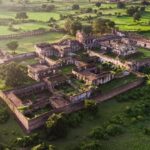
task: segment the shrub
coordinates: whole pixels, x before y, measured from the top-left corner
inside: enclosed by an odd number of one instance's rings
[[[106,133],[107,131],[108,135],[113,136],[118,135],[123,133],[122,127],[120,125],[114,124],[109,124],[106,128]]]
[[[126,119],[122,116],[124,115],[115,115],[117,116],[113,116],[109,122],[112,123],[117,124],[121,124],[119,125],[124,124],[124,119]]]
[[[108,139],[108,134],[106,133],[104,128],[102,127],[98,127],[93,129],[92,130],[89,135],[90,138],[97,139],[97,140],[102,139]]]

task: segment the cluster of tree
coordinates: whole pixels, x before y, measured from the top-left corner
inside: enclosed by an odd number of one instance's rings
[[[94,19],[92,26],[93,32],[96,33],[101,33],[102,34],[110,32],[114,27],[115,29],[115,23],[112,21],[108,19],[103,19],[99,18],[95,20]]]
[[[5,85],[9,87],[17,87],[25,84],[27,79],[28,79],[27,75],[25,74],[27,74],[26,69],[24,66],[14,63],[10,63],[6,65],[1,65],[0,68],[0,79],[1,79],[5,81]]]
[[[107,139],[110,137],[108,136],[114,136],[119,135],[123,133],[123,128],[122,126],[118,124],[114,124],[110,123],[110,124],[103,126],[97,127],[91,130],[90,135],[89,133],[89,137],[96,140]]]
[[[0,108],[0,123],[3,124],[1,123],[6,123],[8,121],[9,117],[9,115],[6,108]]]
[[[150,116],[150,102],[149,100],[150,96],[146,95],[148,96],[144,97],[144,99],[140,101],[140,102],[135,105],[126,107],[125,112],[125,114],[129,119],[130,117],[132,122],[136,122],[139,121],[144,120],[144,117],[149,116]]]
[[[139,21],[141,19],[142,15],[142,14],[145,10],[145,7],[134,6],[130,6],[132,7],[127,8],[127,13],[130,17],[131,15],[135,21]]]
[[[19,12],[17,13],[15,18],[18,19],[19,19],[23,20],[28,18],[28,16],[26,12]]]
[[[69,128],[74,128],[78,126],[79,126],[83,119],[83,114],[87,113],[89,117],[89,115],[96,116],[97,116],[98,110],[98,108],[94,100],[85,100],[84,105],[84,110],[77,112],[79,113],[74,113],[69,115],[65,115],[60,113],[61,114],[54,114],[49,117],[46,123],[46,128],[48,135],[49,137],[49,134],[52,138],[56,139],[54,138],[61,138],[66,136]]]
[[[65,22],[64,26],[65,32],[66,30],[69,34],[74,35],[75,35],[77,31],[82,29],[82,25],[81,22],[80,22],[77,20],[73,20],[70,18],[68,18]]]
[[[55,139],[57,138],[61,138],[66,136],[67,134],[68,127],[66,119],[64,115],[65,114],[61,114],[62,113],[58,114],[52,114],[48,119],[46,122],[46,124],[47,134],[51,136],[51,137]]]
[[[87,34],[94,33],[100,33],[102,34],[111,32],[113,28],[114,29],[115,27],[115,23],[112,21],[108,19],[103,19],[99,18],[93,21],[91,26],[89,25],[87,25],[83,26],[80,21],[71,19],[72,18],[68,18],[65,22],[64,27],[65,31],[72,35],[75,35],[78,30],[82,30],[83,31]],[[92,20],[92,18],[90,15],[87,19],[90,21]]]

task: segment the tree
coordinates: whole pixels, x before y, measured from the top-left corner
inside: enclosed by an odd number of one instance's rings
[[[80,9],[80,6],[78,4],[74,4],[73,6],[72,4],[72,10],[76,10]]]
[[[28,18],[28,17],[26,12],[19,12],[17,13],[15,18],[18,19],[22,19],[23,20]]]
[[[100,7],[101,6],[101,2],[97,2],[94,4],[98,7]]]
[[[113,27],[114,29],[115,27],[115,23],[114,22],[107,19],[103,19],[99,18],[95,20],[94,19],[92,26],[92,28],[95,33],[99,33],[103,34],[111,31]]]
[[[25,84],[26,81],[28,77],[27,78],[26,72],[26,68],[25,68],[22,66],[18,64],[14,63],[10,63],[6,65],[0,67],[0,74],[1,72],[0,78],[5,81],[5,85],[8,86],[13,87],[17,87],[21,85]]]
[[[12,50],[15,55],[15,50],[17,49],[19,45],[17,41],[12,41],[8,43],[7,42],[7,47],[11,50]]]
[[[127,9],[127,13],[129,16],[133,16],[135,13],[139,11],[139,7],[137,6],[133,7],[135,6],[132,6]]]
[[[76,20],[74,21],[69,18],[65,21],[64,27],[65,31],[67,31],[69,34],[74,35],[75,35],[77,31],[82,29],[82,24],[78,21]]]
[[[47,132],[48,130],[48,135],[50,135],[54,137],[55,138],[60,138],[66,136],[67,132],[67,123],[63,114],[52,114],[48,119],[46,122]]]
[[[133,16],[134,21],[139,21],[141,18],[141,13],[140,12],[136,12]]]
[[[126,8],[125,7],[125,3],[123,2],[118,2],[117,4],[117,8],[122,9]]]
[[[95,101],[93,100],[85,100],[84,102],[84,106],[87,111],[93,115],[96,115],[98,111],[98,108]]]

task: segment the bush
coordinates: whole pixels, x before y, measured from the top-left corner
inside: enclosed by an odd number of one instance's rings
[[[98,127],[93,129],[92,130],[89,135],[90,138],[97,139],[97,140],[104,139],[108,139],[108,134],[106,133],[104,128],[102,127]]]
[[[117,124],[121,124],[119,125],[124,124],[124,119],[126,119],[122,116],[124,115],[115,115],[117,116],[113,116],[109,122],[112,123]]]
[[[107,131],[108,135],[112,136],[119,135],[123,133],[122,127],[120,125],[114,124],[109,124],[106,128],[106,133]]]

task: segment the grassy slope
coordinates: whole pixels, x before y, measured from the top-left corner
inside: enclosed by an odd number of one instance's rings
[[[16,53],[22,53],[34,51],[34,46],[36,43],[47,42],[53,42],[58,40],[62,38],[63,36],[64,38],[64,34],[58,33],[49,33],[47,34],[38,36],[34,36],[29,38],[30,37],[19,39],[15,39],[13,40],[17,40],[19,44],[19,46],[17,50],[16,49]],[[6,45],[9,41],[10,43],[10,40],[3,40],[5,41],[0,41],[0,47],[10,52],[11,52],[7,47]]]
[[[119,103],[114,99],[103,103],[99,105],[99,117],[98,117],[93,120],[92,120],[89,118],[85,121],[78,127],[76,129],[72,129],[70,133],[69,132],[68,137],[58,141],[57,141],[52,144],[55,144],[58,149],[59,150],[64,150],[68,149],[72,147],[78,143],[82,140],[83,140],[85,136],[87,136],[91,129],[98,126],[103,124],[103,123],[108,121],[113,115],[119,114],[124,110],[126,106],[132,105],[132,102],[127,102]],[[123,135],[110,138],[108,141],[103,141],[99,142],[101,143],[104,150],[149,150],[150,148],[150,140],[149,136],[144,135],[141,128],[146,126],[147,125],[149,126],[150,121],[149,121],[141,123],[135,124],[134,124],[128,127]]]
[[[15,117],[11,115],[8,121],[6,121],[8,122],[4,124],[0,124],[0,134],[1,132],[0,137],[0,143],[3,143],[9,145],[11,142],[12,141],[15,139],[16,139],[16,137],[22,136],[24,134],[22,130],[14,118]],[[3,106],[4,108],[4,103],[3,105],[0,101],[0,110]],[[0,100],[1,102],[1,98]]]

